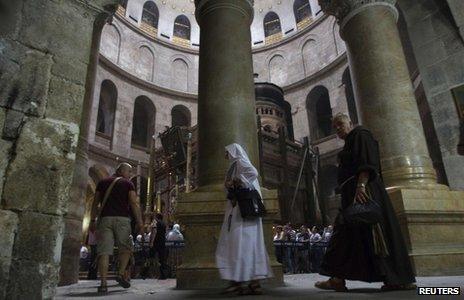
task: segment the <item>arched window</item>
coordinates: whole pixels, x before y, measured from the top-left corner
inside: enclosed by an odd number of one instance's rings
[[[158,26],[159,13],[158,9],[156,5],[153,1],[146,1],[143,7],[142,18],[142,22],[143,22],[155,28],[159,27]]]
[[[345,93],[349,115],[349,116],[353,124],[358,124],[358,117],[356,104],[354,94],[351,78],[349,68],[347,68],[344,72],[342,76],[342,82],[344,86],[345,90]]]
[[[312,140],[320,139],[328,136],[333,133],[332,122],[332,112],[328,90],[322,86],[317,86],[309,93],[307,98],[306,105],[307,110],[308,114],[309,125],[311,133]]]
[[[264,27],[265,37],[267,37],[282,32],[280,20],[278,16],[275,12],[271,12],[267,13],[264,19]]]
[[[182,105],[178,105],[174,106],[171,112],[172,120],[172,126],[189,127],[191,126],[191,114],[188,108]]]
[[[100,96],[98,110],[96,129],[97,133],[103,134],[108,138],[112,136],[115,118],[116,104],[118,92],[114,83],[109,80],[104,80],[101,85]]]
[[[173,35],[176,37],[187,40],[190,40],[191,27],[189,19],[184,15],[180,15],[175,19],[174,26],[174,31]]]
[[[150,144],[151,137],[154,133],[156,109],[150,99],[145,96],[140,96],[135,99],[133,119],[132,126],[132,136],[131,141],[132,145],[139,146],[139,147],[148,148]]]
[[[295,19],[297,24],[306,19],[310,18],[312,15],[310,4],[308,0],[295,0],[293,7],[294,11]]]

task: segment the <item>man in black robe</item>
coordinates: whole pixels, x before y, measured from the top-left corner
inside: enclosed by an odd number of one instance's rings
[[[345,140],[344,148],[338,155],[339,160],[338,179],[342,202],[342,212],[355,201],[365,203],[372,198],[380,204],[383,217],[377,225],[362,224],[348,224],[343,219],[343,213],[340,213],[336,219],[332,236],[322,263],[320,274],[330,276],[329,280],[315,283],[317,288],[341,291],[346,291],[345,280],[356,280],[368,282],[384,282],[383,290],[413,289],[415,280],[414,274],[399,224],[382,179],[378,143],[374,138],[371,132],[362,126],[353,127],[349,117],[343,114],[338,114],[333,121],[333,125],[339,137]]]

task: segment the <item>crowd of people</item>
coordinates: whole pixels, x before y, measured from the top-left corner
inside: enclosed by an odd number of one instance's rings
[[[318,226],[312,226],[302,225],[297,229],[294,228],[291,223],[287,223],[285,226],[279,225],[274,226],[274,234],[273,241],[289,241],[317,243],[320,242],[329,242],[333,229],[332,225],[327,226],[322,229]]]
[[[132,244],[133,254],[127,267],[126,278],[130,281],[130,277],[139,278],[143,278],[154,277],[156,272],[156,267],[159,272],[156,277],[159,279],[164,279],[171,273],[171,269],[176,266],[168,266],[166,263],[169,253],[170,248],[178,248],[183,245],[184,237],[180,230],[180,225],[175,223],[169,223],[167,230],[162,229],[163,224],[158,220],[163,217],[157,216],[143,234],[133,235],[129,236]],[[95,228],[90,228],[86,244],[81,246],[80,254],[81,264],[81,270],[87,271],[87,279],[93,280],[97,278],[97,240]],[[165,238],[164,241],[165,247],[157,246],[164,242],[160,237],[164,234]],[[171,256],[178,256],[177,250],[174,250]],[[157,267],[152,260],[158,258]],[[147,262],[151,263],[150,269],[146,268]],[[117,260],[114,260],[113,267],[117,266]]]
[[[356,280],[370,282],[383,282],[383,291],[415,289],[415,277],[396,215],[383,182],[380,162],[379,145],[370,131],[362,126],[354,127],[347,115],[339,114],[333,118],[333,126],[339,138],[346,142],[339,155],[338,180],[342,208],[334,223],[323,230],[315,227],[302,226],[295,231],[290,224],[275,226],[274,243],[278,260],[283,263],[286,272],[293,273],[308,269],[330,277],[325,281],[316,282],[314,287],[341,292],[347,291],[346,280]],[[223,292],[227,294],[262,294],[260,281],[273,277],[264,240],[262,218],[265,214],[258,172],[251,162],[244,148],[236,143],[225,146],[225,157],[229,163],[225,176],[225,212],[216,250],[216,265],[222,279],[230,282]],[[179,227],[175,225],[168,233],[161,214],[156,214],[149,231],[143,236],[144,228],[133,184],[129,179],[132,168],[127,162],[118,166],[116,174],[98,183],[94,203],[100,210],[92,209],[91,231],[97,228],[98,234],[96,249],[101,284],[97,291],[104,293],[108,291],[107,282],[108,260],[116,243],[118,250],[118,267],[116,281],[124,288],[130,287],[127,271],[134,247],[130,232],[135,232],[136,239],[148,240],[150,257],[158,257],[160,268],[160,278],[166,278],[163,272],[166,256],[166,238],[181,238]],[[134,224],[131,228],[131,216]]]
[[[296,273],[303,273],[318,272],[322,261],[322,257],[332,234],[333,226],[331,225],[323,228],[316,226],[311,226],[301,225],[298,229],[294,229],[290,222],[285,225],[278,225],[274,226],[274,235],[273,239],[275,248],[276,258],[283,266],[285,273],[295,274]]]

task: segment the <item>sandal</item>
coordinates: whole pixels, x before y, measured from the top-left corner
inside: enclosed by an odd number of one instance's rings
[[[241,294],[242,292],[242,288],[240,284],[235,283],[233,284],[232,284],[226,288],[221,292],[222,295],[231,294]]]
[[[400,285],[385,284],[381,287],[381,291],[388,291],[407,290],[413,290],[417,289],[417,285],[413,283],[408,283],[410,284],[398,284]]]
[[[108,287],[105,285],[100,285],[102,286],[99,286],[97,291],[99,292],[97,293],[104,293],[104,294],[108,293]]]
[[[329,280],[325,281],[319,281],[315,283],[315,287],[320,289],[329,290],[334,290],[337,292],[347,292],[348,290],[346,287],[344,279],[342,282],[337,282],[330,278]]]
[[[242,295],[262,295],[263,293],[263,291],[260,284],[258,283],[250,283],[248,286],[248,291],[246,292],[242,292]]]
[[[120,284],[119,285],[126,289],[129,288],[130,288],[131,284],[125,279],[123,275],[119,275],[116,277],[116,281]]]

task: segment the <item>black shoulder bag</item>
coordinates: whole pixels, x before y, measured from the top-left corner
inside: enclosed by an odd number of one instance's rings
[[[265,216],[266,210],[260,195],[258,191],[254,189],[242,188],[236,188],[233,193],[238,204],[242,218],[247,219],[252,219]]]

